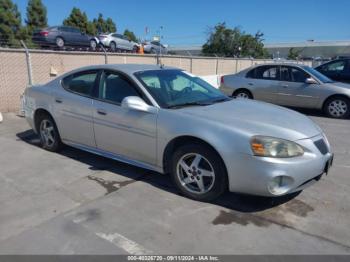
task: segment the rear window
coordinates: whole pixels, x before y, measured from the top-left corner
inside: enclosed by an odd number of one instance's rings
[[[92,96],[93,88],[94,87],[97,75],[97,71],[86,71],[84,72],[80,72],[69,76],[65,78],[64,78],[62,82],[65,89],[74,93],[79,94],[85,96]]]

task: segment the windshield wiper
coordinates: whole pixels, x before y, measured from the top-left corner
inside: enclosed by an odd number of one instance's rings
[[[187,103],[179,104],[167,106],[167,108],[178,108],[192,106],[205,106],[210,105],[213,103],[203,102],[189,102]]]

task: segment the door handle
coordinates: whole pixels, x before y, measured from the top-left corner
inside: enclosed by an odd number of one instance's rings
[[[59,98],[55,98],[55,102],[58,103],[62,103],[63,101]]]
[[[282,85],[283,88],[287,88],[289,86],[285,84],[286,85]]]
[[[98,114],[103,115],[107,115],[107,112],[105,110],[99,109],[97,111]]]
[[[247,84],[250,86],[252,86],[255,85],[251,82]]]

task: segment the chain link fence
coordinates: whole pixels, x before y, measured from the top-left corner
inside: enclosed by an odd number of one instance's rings
[[[28,85],[43,84],[51,80],[55,77],[68,71],[84,66],[98,64],[162,64],[183,69],[200,76],[221,75],[235,73],[256,64],[269,63],[274,62],[274,60],[266,59],[246,59],[242,58],[238,59],[214,57],[206,57],[184,56],[166,55],[159,57],[155,55],[151,55],[108,53],[104,49],[93,52],[83,51],[60,51],[50,50],[28,49],[25,43],[21,43],[22,48],[8,48],[0,47],[0,112],[18,111],[20,107],[20,97],[25,89]],[[304,62],[300,62],[311,66],[311,62]]]

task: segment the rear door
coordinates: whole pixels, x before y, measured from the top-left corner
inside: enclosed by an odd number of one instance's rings
[[[61,82],[62,87],[53,91],[54,101],[54,111],[56,123],[60,132],[60,135],[63,140],[76,144],[84,146],[95,147],[95,143],[93,127],[93,102],[92,97],[93,89],[97,82],[98,70],[89,70],[70,75],[63,79]]]
[[[245,86],[242,86],[242,88],[247,88],[253,93],[254,99],[260,100],[273,103],[277,103],[276,95],[277,89],[279,82],[279,65],[267,65],[265,66],[259,66],[253,69],[246,74],[246,81]]]
[[[320,86],[319,84],[310,84],[306,83],[307,79],[313,77],[300,68],[291,66],[281,66],[280,72],[281,80],[278,86],[278,94],[277,92],[278,100],[278,104],[287,106],[298,107],[312,108],[316,106],[318,102],[319,98]]]

